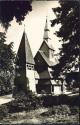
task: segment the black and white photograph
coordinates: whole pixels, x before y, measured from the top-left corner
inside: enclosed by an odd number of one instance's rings
[[[80,125],[80,1],[78,0],[0,0],[0,125],[7,125],[5,124],[12,125]]]

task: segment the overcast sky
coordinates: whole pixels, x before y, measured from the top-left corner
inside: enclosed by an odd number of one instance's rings
[[[14,42],[14,51],[16,51],[17,52],[21,39],[24,29],[24,23],[25,25],[25,30],[29,41],[29,45],[30,44],[33,55],[34,57],[35,55],[38,50],[40,46],[43,41],[44,27],[45,27],[46,15],[48,18],[48,22],[49,28],[51,32],[50,33],[50,38],[51,36],[53,46],[57,53],[58,51],[58,47],[60,47],[59,39],[54,35],[53,34],[58,28],[58,26],[56,26],[52,28],[50,26],[51,22],[50,24],[50,20],[54,19],[55,17],[54,12],[53,14],[52,8],[54,8],[58,6],[59,6],[58,1],[33,1],[32,6],[32,11],[30,12],[29,13],[26,17],[23,23],[21,24],[23,25],[18,25],[20,24],[16,23],[15,19],[11,22],[11,26],[9,28],[7,32],[7,43]]]

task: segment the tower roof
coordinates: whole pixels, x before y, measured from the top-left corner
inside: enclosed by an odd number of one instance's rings
[[[17,57],[17,62],[18,60],[21,65],[23,65],[27,63],[31,64],[35,64],[31,50],[28,40],[27,36],[24,30],[23,34],[20,45],[18,50]],[[21,63],[22,63],[23,64],[21,64]]]
[[[46,21],[44,31],[44,35],[43,39],[47,41],[47,43],[50,38],[49,37],[49,31],[50,31],[48,27],[48,23],[47,18],[46,16]]]
[[[41,45],[39,50],[41,50],[41,49],[44,43],[45,44],[46,44],[48,48],[54,51],[54,49],[52,45],[50,44],[48,43],[50,42],[44,41],[43,42]]]
[[[38,50],[40,51],[38,51],[43,59],[49,67],[51,67],[55,64],[53,62],[48,59],[44,53],[45,52]]]

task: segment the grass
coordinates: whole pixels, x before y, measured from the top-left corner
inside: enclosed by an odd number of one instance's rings
[[[55,106],[46,108],[41,107],[41,108],[38,108],[34,110],[29,111],[25,111],[14,113],[8,113],[8,115],[0,120],[1,123],[11,123],[9,124],[13,123],[17,124],[17,123],[21,124],[19,123],[34,124],[32,123],[39,124],[37,123],[41,124],[45,123],[47,124],[58,123],[56,124],[61,123],[69,123],[74,124],[72,123],[78,124],[79,122],[79,120],[78,107],[70,107],[66,105],[57,105],[59,106]],[[41,112],[42,108],[44,110]],[[73,112],[74,110],[74,114]],[[46,109],[48,110],[45,110]]]
[[[15,98],[16,99],[6,104],[4,104],[1,106],[0,107],[0,121],[2,124],[9,123],[9,124],[13,123],[18,124],[16,123],[22,124],[24,123],[29,125],[30,124],[36,123],[37,124],[46,124],[44,125],[51,124],[49,125],[54,124],[54,125],[59,124],[63,124],[61,123],[74,124],[75,122],[75,125],[79,123],[79,106],[77,105],[60,104],[58,105],[51,103],[53,105],[47,105],[46,108],[44,104],[47,98],[48,99],[49,99],[53,102],[55,102],[56,101],[50,99],[52,99],[56,98],[57,97],[53,97],[49,96],[51,97],[38,98],[34,96],[29,95],[28,97],[24,95],[21,94],[21,97],[19,94],[19,96]],[[74,101],[78,99],[78,97],[70,97],[69,99],[71,102],[76,102]],[[62,96],[59,98],[63,99],[62,98],[66,97],[67,96]],[[65,98],[64,102],[67,99]],[[68,100],[68,96],[67,98]],[[77,103],[73,103],[75,104]],[[48,101],[49,103],[49,100]]]

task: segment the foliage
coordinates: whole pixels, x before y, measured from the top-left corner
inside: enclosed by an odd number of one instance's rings
[[[79,107],[75,106],[71,107],[73,106],[70,107],[71,114],[76,115],[74,114],[79,114]]]
[[[2,0],[4,1],[0,1],[0,21],[2,25],[6,28],[8,28],[9,24],[10,26],[10,21],[12,21],[15,16],[16,20],[16,21],[20,23],[22,21],[23,21],[27,13],[32,10],[31,4],[32,0],[25,1],[25,0],[24,1],[20,0],[21,1],[11,0],[6,1]]]
[[[26,79],[26,76],[21,74],[20,76],[15,76],[14,83],[13,95],[17,94],[19,91],[24,91],[26,94],[29,89],[28,87],[29,81],[27,77]]]
[[[6,70],[7,71],[12,71],[13,67],[14,55],[14,53],[12,49],[13,49],[13,45],[12,41],[9,45],[5,44],[6,40],[5,33],[0,32],[0,69],[4,71]]]
[[[13,43],[8,44],[8,45],[5,43],[6,41],[5,33],[0,32],[0,87],[2,90],[0,90],[1,92],[3,90],[3,91],[7,91],[9,88],[7,87],[10,87],[11,90],[11,83],[10,83],[12,79],[14,67],[13,66],[14,61],[15,57],[15,54],[12,49],[13,49]],[[4,88],[4,90],[2,89]]]
[[[3,117],[5,119],[6,116],[11,116],[12,114],[12,117],[14,113],[15,117],[17,117],[16,114],[16,113],[25,111],[27,112],[31,112],[29,111],[34,110],[34,114],[35,113],[37,108],[37,111],[39,107],[39,109],[41,108],[45,108],[42,104],[40,104],[42,100],[41,98],[35,96],[33,93],[29,92],[28,96],[27,94],[26,96],[25,93],[21,92],[16,95],[14,100],[6,104],[1,105],[0,107],[1,121]],[[56,120],[56,119],[59,120],[61,119],[61,121],[66,120],[66,117],[69,118],[73,119],[77,117],[78,120],[79,106],[77,105],[73,105],[63,104],[53,105],[55,104],[51,105],[50,107],[47,107],[48,111],[44,112],[40,114],[40,119],[42,115],[43,118],[45,118],[45,116],[52,118]],[[72,96],[72,100],[71,97],[69,101],[69,99],[67,100],[67,104],[71,99],[72,103],[74,100],[76,103],[77,99],[79,101],[76,96],[76,101]],[[65,98],[65,100],[67,99],[65,95],[64,97],[62,97],[64,101],[64,99]],[[54,101],[52,102],[56,102],[54,100],[54,95],[52,99]],[[48,101],[50,101],[49,99]],[[74,120],[73,121],[74,123]]]
[[[43,106],[46,107],[52,107],[54,105],[66,105],[75,106],[79,106],[80,104],[80,99],[79,95],[77,95],[71,96],[73,95],[69,96],[64,94],[57,96],[50,96],[52,95],[42,97],[41,100],[43,100]],[[54,102],[54,100],[55,100],[55,101]]]
[[[0,105],[0,119],[1,119],[8,115],[8,110],[9,110],[7,106],[6,105],[2,105],[1,107]]]
[[[23,111],[29,111],[33,109],[35,109],[41,106],[41,103],[39,98],[35,96],[36,95],[29,91],[26,95],[23,91],[21,91],[14,96],[15,99],[7,104],[7,105],[9,109],[9,113],[11,113]]]
[[[45,115],[43,116],[48,115],[46,116],[53,115],[57,115],[55,114],[62,115],[68,115],[66,114],[70,115],[71,114],[70,107],[67,105],[60,105],[56,106],[50,107],[52,108],[48,111],[41,114],[41,115]],[[73,109],[73,108],[72,107],[72,109]],[[62,111],[62,109],[63,109],[63,110]],[[76,110],[76,109],[75,108],[75,110]]]
[[[53,125],[53,124],[55,125],[59,124],[62,125],[66,124],[64,125],[78,125],[79,120],[79,116],[78,114],[79,108],[77,107],[71,106],[73,107],[71,107],[67,105],[57,105],[59,106],[55,106],[47,108],[47,111],[46,109],[41,107],[41,111],[43,109],[44,112],[43,113],[38,111],[40,111],[40,108],[32,111],[23,112],[25,111],[17,113],[8,113],[6,116],[6,118],[3,114],[1,117],[0,122],[6,124],[6,123],[10,124],[9,123],[13,124],[14,121],[15,123],[16,124],[20,124],[18,123],[23,124],[27,124],[31,123],[32,119],[34,119],[34,123],[36,124],[35,118],[36,119],[40,120],[40,121],[42,125],[44,124]],[[29,123],[27,123],[27,122],[29,118]]]
[[[54,122],[57,123],[58,121],[59,125],[61,123],[65,123],[63,124],[68,123],[66,124],[70,123],[74,123],[77,122],[78,124],[79,120],[79,107],[71,106],[71,107],[67,105],[60,105],[56,106],[50,107],[48,111],[41,114],[41,116],[46,117],[46,115],[48,119],[50,117],[54,119],[54,120],[53,124]]]
[[[56,19],[52,20],[52,26],[54,26],[56,24],[61,24],[61,26],[59,30],[59,31],[56,32],[56,35],[61,38],[62,38],[63,43],[62,44],[62,48],[60,50],[60,57],[59,62],[58,64],[54,66],[53,71],[53,75],[55,79],[61,78],[61,76],[64,80],[66,78],[63,78],[67,76],[67,73],[70,73],[78,70],[79,68],[79,51],[80,45],[79,36],[80,32],[79,23],[80,23],[79,18],[79,1],[74,0],[76,1],[59,0],[60,5],[61,6],[53,9],[53,10],[56,16]]]
[[[70,89],[74,89],[74,87],[76,91],[76,88],[79,88],[80,82],[79,84],[80,78],[79,74],[80,76],[79,72],[71,72],[67,74],[66,77],[66,82],[69,84],[66,84],[67,88]],[[77,83],[77,84],[76,85],[76,83]]]

